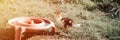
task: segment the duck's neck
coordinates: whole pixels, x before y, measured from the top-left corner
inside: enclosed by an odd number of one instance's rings
[[[62,18],[61,14],[58,18],[60,21]]]
[[[61,21],[62,17],[60,14],[57,18],[56,16],[56,21],[59,22]]]

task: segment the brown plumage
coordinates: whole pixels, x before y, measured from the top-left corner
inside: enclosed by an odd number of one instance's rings
[[[63,23],[65,30],[68,26],[72,26],[73,24],[72,25],[73,21],[73,20],[69,18],[63,18],[60,20],[64,22]]]

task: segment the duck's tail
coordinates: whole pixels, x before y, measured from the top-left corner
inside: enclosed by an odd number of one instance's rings
[[[82,25],[80,24],[73,24],[73,27],[80,27]]]

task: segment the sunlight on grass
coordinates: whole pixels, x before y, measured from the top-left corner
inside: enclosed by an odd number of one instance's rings
[[[7,21],[12,18],[24,16],[29,16],[42,18],[46,18],[51,20],[55,22],[56,23],[55,19],[53,18],[55,17],[54,14],[55,10],[62,10],[63,13],[62,14],[63,17],[67,17],[73,19],[75,23],[79,23],[82,24],[81,27],[77,28],[70,28],[68,31],[68,35],[67,37],[63,35],[62,37],[64,38],[64,37],[69,39],[84,40],[105,40],[108,38],[104,37],[107,35],[111,37],[113,36],[113,37],[118,35],[120,34],[119,30],[120,31],[119,29],[120,25],[120,21],[118,20],[109,19],[103,14],[105,13],[97,9],[93,9],[93,11],[86,10],[88,9],[86,8],[92,7],[96,4],[95,3],[89,0],[76,0],[78,1],[73,0],[72,3],[60,4],[61,3],[55,4],[54,4],[47,2],[44,0],[3,0],[5,1],[1,0],[0,1],[0,33],[1,37],[0,35],[0,40],[5,40],[14,39],[14,32],[13,27],[8,24]],[[39,36],[35,36],[28,39],[32,40],[36,39],[37,40],[36,38],[42,38]],[[56,26],[58,27],[57,23]],[[11,34],[8,34],[9,33]]]

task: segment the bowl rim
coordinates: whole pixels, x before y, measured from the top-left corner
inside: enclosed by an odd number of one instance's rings
[[[42,27],[44,28],[40,27],[24,27],[27,28],[40,29],[47,29],[51,27],[55,27],[55,24],[50,20],[42,18],[30,17],[16,17],[18,18],[13,18],[9,20],[8,21],[9,24],[16,27],[22,27],[16,24],[13,24],[13,22],[16,22],[21,20],[21,18],[25,19],[26,18],[34,18],[43,20],[43,23],[45,23],[44,19],[45,20],[49,21],[49,25]],[[35,24],[33,25],[38,25],[36,24]],[[28,24],[27,26],[29,26]]]

